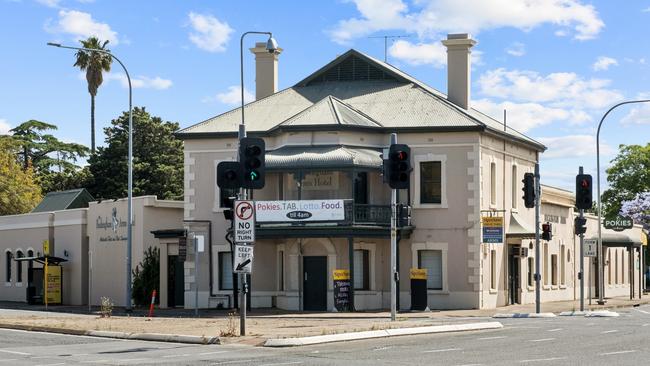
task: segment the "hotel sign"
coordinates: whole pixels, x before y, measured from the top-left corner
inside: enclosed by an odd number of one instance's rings
[[[482,216],[482,233],[483,243],[503,243],[504,223],[504,217]]]
[[[257,223],[284,222],[298,222],[321,221],[341,221],[345,220],[344,200],[302,200],[280,201],[255,201],[255,212]]]
[[[621,231],[633,228],[633,222],[632,218],[619,216],[613,219],[604,219],[604,228],[609,229],[616,231]]]

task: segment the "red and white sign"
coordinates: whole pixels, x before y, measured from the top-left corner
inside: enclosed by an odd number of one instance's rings
[[[255,206],[256,218],[258,222],[293,222],[316,221],[341,221],[345,220],[345,213],[344,200],[304,200],[282,201],[256,201]]]
[[[234,234],[234,239],[235,243],[253,243],[255,240],[255,214],[254,201],[234,201],[234,223],[235,227]]]

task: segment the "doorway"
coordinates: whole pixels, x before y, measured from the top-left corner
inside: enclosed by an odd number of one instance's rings
[[[508,261],[508,281],[509,295],[508,297],[509,305],[518,304],[520,303],[520,260],[521,246],[509,246]]]
[[[303,258],[303,266],[304,270],[303,277],[303,287],[304,291],[303,308],[307,311],[327,311],[327,256],[307,256]]]
[[[176,255],[170,255],[168,258],[168,282],[167,280],[168,288],[168,307],[172,308],[175,307],[184,307],[184,266],[183,259]]]

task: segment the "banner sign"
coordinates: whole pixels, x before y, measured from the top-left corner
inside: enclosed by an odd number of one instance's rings
[[[350,289],[351,283],[349,270],[341,269],[337,269],[333,271],[334,291],[334,305],[337,311],[350,311]]]
[[[46,282],[47,290],[47,304],[61,304],[62,280],[62,266],[48,266],[47,273],[47,278]]]
[[[345,220],[344,200],[293,200],[291,201],[255,201],[255,209],[256,219],[258,223],[271,222],[294,222],[317,221],[341,221]]]
[[[504,217],[484,216],[480,219],[482,219],[482,243],[503,243],[504,225]]]
[[[633,222],[632,218],[619,216],[613,219],[604,219],[604,228],[609,229],[616,231],[621,231],[633,228]]]

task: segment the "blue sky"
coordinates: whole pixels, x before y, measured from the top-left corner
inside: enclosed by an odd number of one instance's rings
[[[3,50],[0,60],[0,134],[25,120],[38,119],[59,125],[58,138],[90,145],[89,118],[90,100],[83,75],[73,67],[74,52],[45,46],[49,40],[71,45],[92,34],[111,41],[108,47],[125,62],[134,80],[134,105],[145,106],[152,113],[186,127],[234,107],[239,99],[239,35],[248,30],[271,30],[284,50],[279,61],[279,88],[289,87],[351,47],[381,59],[384,55],[383,39],[371,38],[386,35],[406,35],[389,43],[388,61],[438,90],[446,91],[445,49],[439,43],[448,33],[470,32],[479,42],[473,52],[472,106],[501,120],[505,107],[510,125],[545,143],[550,148],[542,157],[542,183],[572,189],[579,164],[595,175],[595,130],[600,117],[614,102],[650,96],[650,1],[510,0],[421,0],[246,1],[215,1],[21,0],[0,0],[0,44]],[[650,135],[650,105],[622,108],[609,116],[600,135],[604,162],[612,158],[619,144],[646,144]],[[116,63],[98,93],[96,114],[98,126],[97,141],[103,143],[102,128],[129,106],[123,76]],[[246,91],[254,94],[253,56],[246,50]],[[248,37],[245,46],[250,47],[265,38]]]

